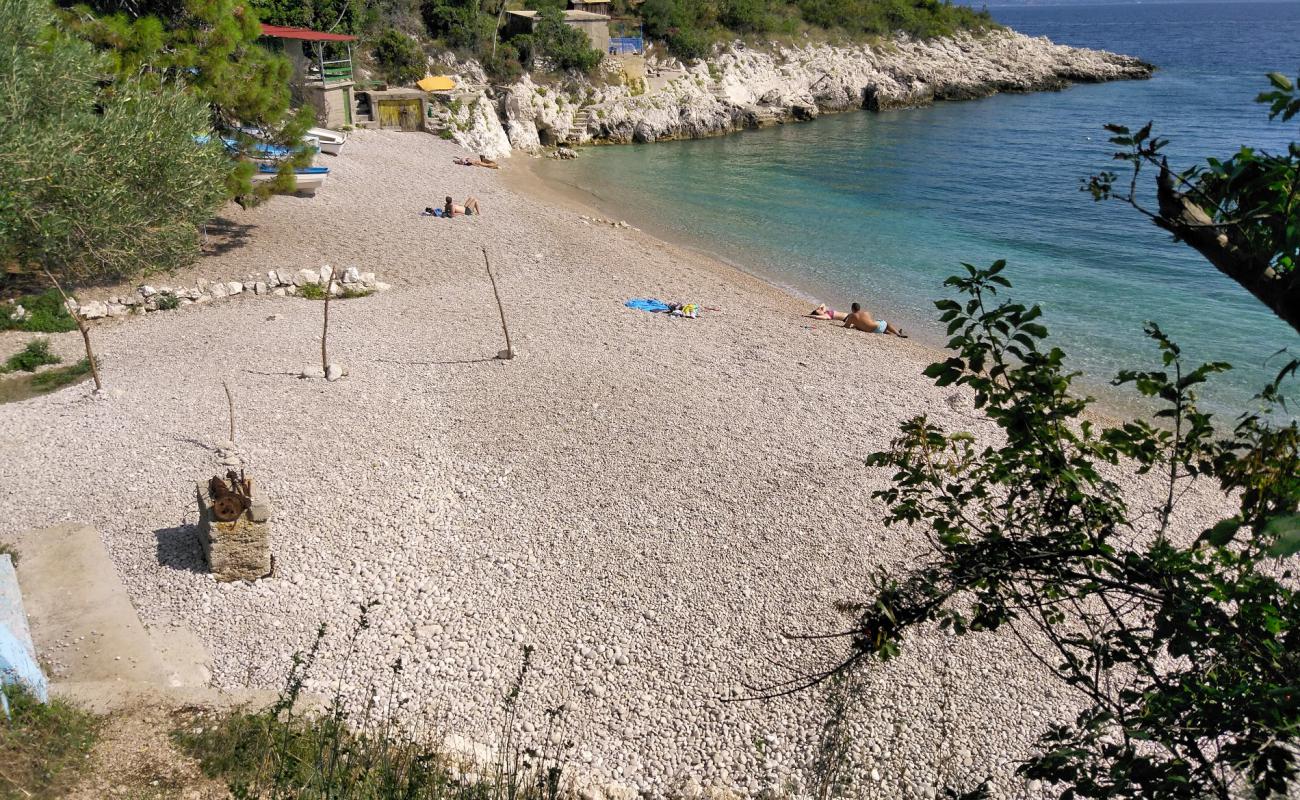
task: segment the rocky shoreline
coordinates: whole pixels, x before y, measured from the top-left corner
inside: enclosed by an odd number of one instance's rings
[[[433,122],[465,148],[499,158],[517,150],[534,153],[551,146],[641,142],[708,137],[776,124],[813,119],[822,114],[858,110],[881,111],[926,106],[938,101],[978,99],[1002,92],[1058,91],[1072,84],[1149,78],[1155,67],[1131,56],[1056,44],[1044,37],[1030,37],[1007,29],[924,41],[898,37],[882,44],[843,46],[820,44],[759,50],[736,43],[710,60],[689,66],[647,58],[643,68],[610,57],[602,83],[581,82],[565,87],[538,85],[527,75],[504,91],[486,91]]]

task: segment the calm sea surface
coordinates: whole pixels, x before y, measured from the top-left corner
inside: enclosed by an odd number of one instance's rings
[[[1097,204],[1079,190],[1079,179],[1112,165],[1104,122],[1139,125],[1154,119],[1158,133],[1170,139],[1171,163],[1186,166],[1197,156],[1227,156],[1243,143],[1279,151],[1300,132],[1295,124],[1272,123],[1253,98],[1267,86],[1265,72],[1300,72],[1300,2],[1188,3],[990,9],[997,20],[1030,35],[1136,55],[1160,67],[1153,80],[1081,86],[1058,93],[1006,96],[882,114],[849,113],[800,124],[708,140],[585,149],[577,161],[540,163],[543,177],[588,191],[598,206],[640,225],[684,240],[776,282],[840,307],[859,299],[879,316],[902,322],[927,342],[943,342],[931,303],[962,261],[981,264],[1007,258],[1017,300],[1042,304],[1053,335],[1097,392],[1118,369],[1154,364],[1155,354],[1141,333],[1144,320],[1156,320],[1197,360],[1227,360],[1238,367],[1203,393],[1208,405],[1239,408],[1277,368],[1276,350],[1300,345],[1295,333],[1201,259],[1119,203]]]

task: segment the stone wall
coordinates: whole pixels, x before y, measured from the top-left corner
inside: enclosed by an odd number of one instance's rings
[[[152,312],[205,303],[242,294],[265,296],[291,296],[301,294],[303,286],[308,284],[322,286],[329,277],[331,267],[323,265],[320,269],[270,270],[264,280],[227,282],[200,280],[192,287],[177,287],[142,285],[132,294],[114,296],[105,301],[89,301],[79,304],[73,298],[70,308],[79,312],[85,320]],[[374,272],[361,272],[354,266],[337,273],[330,287],[331,294],[337,296],[349,291],[358,292],[387,291],[391,285],[377,280]]]

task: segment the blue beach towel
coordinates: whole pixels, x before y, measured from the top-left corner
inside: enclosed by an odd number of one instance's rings
[[[625,301],[625,306],[631,308],[645,311],[653,313],[666,312],[671,308],[668,304],[656,299],[640,298],[636,298]]]

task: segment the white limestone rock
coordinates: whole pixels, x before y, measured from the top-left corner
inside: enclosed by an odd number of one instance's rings
[[[108,304],[102,301],[90,301],[80,306],[79,311],[81,317],[90,320],[102,318],[108,315],[109,311]]]

